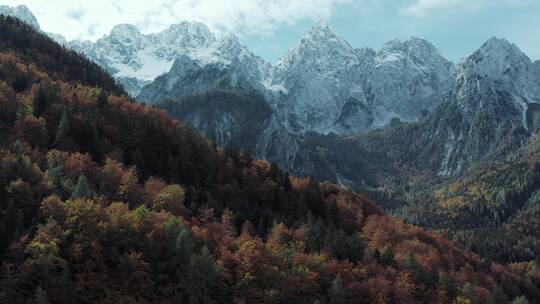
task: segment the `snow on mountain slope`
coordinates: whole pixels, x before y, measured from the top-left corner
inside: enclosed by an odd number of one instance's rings
[[[367,131],[386,125],[396,118],[406,121],[415,121],[434,108],[451,89],[454,84],[454,65],[447,60],[426,40],[415,38],[402,42],[397,40],[388,43],[379,52],[369,49],[355,49],[329,27],[322,23],[316,24],[302,39],[299,44],[283,55],[275,67],[271,66],[240,43],[234,35],[228,35],[219,39],[203,24],[195,22],[181,22],[159,33],[144,35],[134,25],[124,24],[115,26],[110,33],[94,43],[89,41],[75,41],[67,42],[60,36],[50,36],[55,40],[84,54],[107,70],[121,83],[132,96],[139,96],[144,88],[159,76],[170,72],[176,59],[182,56],[187,56],[202,68],[207,66],[211,69],[227,69],[232,82],[240,81],[264,96],[274,109],[277,117],[290,132],[299,133],[310,131],[326,134],[333,132],[344,135]],[[160,102],[152,98],[151,89],[143,94],[145,101]],[[158,92],[169,98],[181,98],[172,93]],[[184,75],[173,75],[168,79],[181,79]],[[175,69],[174,73],[183,74]]]
[[[6,5],[0,5],[0,14],[18,18],[19,19],[25,22],[30,25],[37,30],[41,30],[38,22],[36,18],[30,10],[24,5],[19,5],[15,7],[11,7]]]
[[[0,5],[0,15],[4,15],[14,17],[19,19],[25,22],[38,31],[42,32],[61,45],[68,46],[68,42],[62,35],[48,32],[43,32],[41,29],[38,21],[34,14],[29,10],[27,6],[23,5],[20,5],[13,7],[6,5]]]
[[[362,181],[354,178],[354,172],[345,172],[349,168],[361,167],[362,159],[354,160],[355,155],[378,155],[382,164],[399,164],[398,171],[404,168],[416,168],[412,172],[426,172],[444,177],[455,176],[481,165],[484,162],[504,159],[520,150],[540,129],[540,99],[538,94],[540,83],[535,75],[535,64],[514,45],[503,39],[493,38],[486,42],[475,52],[461,61],[456,67],[456,78],[454,87],[448,95],[434,110],[418,123],[402,125],[348,137],[342,141],[355,143],[356,147],[342,149],[356,152],[350,156],[328,157],[330,164],[334,160],[347,166],[335,165],[334,174],[355,181],[357,185]]]
[[[488,156],[511,150],[524,144],[531,133],[533,127],[528,119],[539,107],[530,105],[540,103],[540,85],[534,73],[532,61],[515,45],[504,39],[491,38],[478,50],[459,64],[457,75],[457,81],[447,111],[441,114],[437,125],[429,126],[438,134],[446,134],[445,144],[446,156],[441,165],[441,174],[449,174],[462,170],[464,165]]]
[[[216,64],[226,66],[236,61],[241,62],[253,77],[253,81],[262,84],[262,78],[266,77],[271,67],[260,58],[251,53],[245,46],[241,45],[235,36],[228,35],[218,40],[204,24],[196,22],[183,22],[172,26],[162,32],[148,35],[141,34],[136,27],[127,24],[115,26],[110,34],[93,43],[89,42],[71,42],[69,46],[83,53],[106,69],[124,84],[128,92],[134,96],[139,95],[143,87],[161,75],[170,71],[176,59],[185,55],[192,59],[199,65]]]
[[[386,43],[376,55],[369,76],[365,85],[370,106],[380,109],[381,113],[391,113],[395,117],[408,121],[415,121],[426,113],[434,109],[452,89],[455,83],[455,69],[453,64],[439,53],[437,49],[425,39],[413,37],[405,41],[395,40]],[[389,121],[382,121],[386,125]]]
[[[371,112],[365,107],[366,101],[362,87],[359,67],[360,61],[355,50],[343,39],[334,33],[327,25],[317,24],[303,37],[300,43],[287,52],[278,62],[275,69],[273,84],[283,87],[287,92],[287,96],[277,105],[279,114],[291,131],[298,133],[306,131],[315,131],[321,133],[327,133],[331,132],[346,133],[349,128],[356,129],[365,129],[372,121]],[[347,113],[343,113],[343,109],[348,109]],[[346,123],[354,123],[353,127]]]
[[[540,60],[538,60],[533,63],[533,69],[535,74],[537,78],[537,81],[540,82]]]
[[[83,53],[106,69],[125,86],[127,91],[134,96],[138,95],[142,87],[164,73],[169,72],[176,58],[182,55],[188,55],[202,62],[214,61],[219,59],[211,55],[212,51],[218,45],[215,37],[204,24],[193,22],[183,22],[171,26],[160,33],[147,35],[141,34],[135,26],[127,24],[118,25],[113,28],[110,34],[105,36],[94,43],[75,41],[70,43],[70,47]]]
[[[394,40],[386,44],[377,52],[369,48],[354,49],[326,25],[317,24],[302,38],[301,42],[281,58],[276,67],[274,83],[283,86],[288,94],[280,106],[290,129],[294,132],[313,131],[325,134],[332,132],[344,135],[367,131],[387,125],[395,118],[406,121],[416,121],[439,104],[452,89],[455,82],[455,69],[453,64],[441,55],[437,49],[424,39],[414,37],[405,41]]]
[[[526,119],[527,103],[540,103],[540,84],[536,75],[535,66],[531,61],[516,45],[511,43],[506,40],[493,37],[481,46],[482,47],[462,62],[461,62],[457,77],[457,83],[455,91],[456,98],[461,108],[467,112],[472,112],[476,110],[477,104],[468,102],[469,97],[486,91],[505,92],[510,95],[516,106],[521,109],[522,115],[523,126],[527,127]]]
[[[532,97],[540,95],[540,85],[537,81],[535,73],[535,65],[531,62],[530,58],[521,51],[516,45],[509,42],[506,39],[493,37],[483,44],[481,48],[462,62],[460,72],[458,75],[458,87],[464,88],[471,83],[471,79],[476,79],[481,82],[486,81],[497,85],[499,90],[506,90],[525,97],[529,96]]]

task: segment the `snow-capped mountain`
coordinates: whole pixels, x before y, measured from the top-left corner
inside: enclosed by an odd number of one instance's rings
[[[434,109],[453,88],[455,83],[455,68],[453,63],[448,60],[430,43],[423,38],[413,37],[405,41],[394,40],[385,44],[373,59],[365,86],[367,92],[370,107],[379,108],[381,113],[386,113],[405,121],[414,121]]]
[[[374,186],[389,182],[390,187],[414,183],[419,175],[428,174],[433,181],[438,176],[445,180],[482,167],[484,162],[491,164],[496,161],[503,160],[520,155],[524,149],[532,149],[528,143],[535,141],[540,130],[540,82],[538,76],[538,62],[533,63],[518,47],[504,39],[492,38],[471,55],[463,59],[455,68],[455,84],[451,91],[432,112],[419,122],[402,124],[392,127],[338,139],[329,136],[316,138],[311,145],[300,152],[304,164],[311,164],[312,168],[296,165],[297,169],[309,174],[338,182],[345,186],[360,189],[369,177],[375,178]]]
[[[466,91],[474,88],[481,90],[478,86],[484,84],[496,88],[501,91],[507,91],[515,95],[525,98],[533,98],[535,103],[540,96],[540,85],[536,78],[536,64],[531,62],[530,58],[521,51],[516,45],[509,42],[506,39],[493,37],[483,44],[482,47],[462,62],[457,77],[457,88],[462,94]]]
[[[68,45],[83,53],[106,69],[125,86],[126,90],[134,96],[138,96],[143,87],[161,75],[170,71],[176,59],[182,56],[187,56],[195,61],[198,65],[203,66],[210,64],[227,66],[236,60],[242,62],[250,72],[254,71],[253,79],[261,83],[262,74],[269,72],[265,63],[240,44],[236,36],[228,35],[219,40],[203,23],[191,22],[183,22],[172,26],[162,32],[154,34],[142,35],[135,26],[127,24],[118,25],[113,28],[110,34],[93,43],[76,41]]]
[[[515,45],[504,39],[490,38],[481,48],[461,62],[458,69],[456,86],[452,94],[452,98],[447,108],[451,112],[441,113],[438,125],[434,130],[440,134],[446,134],[445,147],[445,156],[441,165],[441,175],[462,170],[464,165],[476,160],[522,146],[535,128],[527,118],[539,109],[534,105],[540,103],[540,84],[534,72],[531,60]]]
[[[291,133],[300,134],[309,131],[325,134],[332,132],[343,135],[363,132],[384,126],[396,118],[402,121],[416,121],[439,104],[455,85],[455,66],[446,59],[426,40],[415,38],[402,42],[396,40],[388,43],[379,52],[369,49],[355,49],[326,25],[318,23],[306,34],[298,44],[281,57],[274,68],[239,43],[236,38],[222,39],[210,54],[221,59],[218,63],[236,75],[230,75],[229,79],[240,79],[260,94],[265,95],[277,118]],[[164,87],[162,79],[144,89],[139,97],[146,102],[158,102],[163,99],[179,99],[186,97],[173,88],[186,85],[179,82],[186,79],[181,70],[176,69],[167,75],[169,91]],[[189,55],[199,66],[215,69],[217,65],[207,65],[213,61],[202,62],[193,55]]]
[[[365,130],[372,122],[374,118],[367,104],[361,80],[360,60],[355,51],[347,42],[336,34],[327,26],[323,24],[317,24],[301,39],[300,43],[291,49],[279,59],[274,72],[273,85],[284,88],[284,98],[276,102],[278,114],[292,132],[299,133],[306,131],[314,131],[320,133],[339,132],[350,127],[347,123],[354,122],[353,128]]]
[[[533,63],[533,69],[535,73],[538,80],[540,81],[540,60],[538,60]]]
[[[440,54],[436,48],[424,39],[414,37],[406,41],[395,40],[387,43],[377,52],[371,49],[353,49],[346,41],[336,34],[327,25],[317,24],[304,36],[299,44],[293,48],[279,60],[273,81],[285,89],[287,93],[279,106],[288,125],[293,132],[314,131],[325,134],[332,132],[345,135],[371,130],[389,124],[391,120],[396,118],[403,121],[415,121],[433,109],[454,86],[455,72],[454,65]]]
[[[78,41],[70,42],[69,46],[84,54],[107,70],[125,86],[126,90],[134,96],[138,95],[143,86],[149,83],[162,74],[169,72],[176,58],[182,55],[188,55],[203,62],[215,60],[212,54],[216,44],[216,39],[206,26],[200,23],[183,22],[172,26],[162,32],[155,34],[143,35],[134,25],[124,24],[115,26],[109,34],[93,43],[88,41],[84,42]]]
[[[482,107],[495,105],[494,101],[504,97],[505,105],[513,108],[519,113],[518,117],[514,117],[523,128],[528,129],[527,118],[528,104],[540,103],[540,83],[536,75],[535,66],[528,57],[515,45],[504,39],[494,37],[483,44],[481,48],[460,63],[457,75],[457,83],[453,93],[453,97],[457,106],[464,114],[478,113]],[[510,118],[512,114],[501,112],[500,115]],[[488,99],[482,97],[494,95]]]
[[[517,150],[527,142],[531,135],[539,130],[540,92],[540,83],[536,77],[533,63],[519,48],[504,39],[492,38],[482,45],[480,49],[462,60],[457,67],[455,85],[448,97],[419,124],[408,124],[383,132],[377,132],[358,137],[357,142],[361,148],[377,154],[385,154],[390,156],[392,162],[405,162],[410,166],[428,170],[441,176],[447,176],[461,172],[476,162],[488,159],[495,159]]]
[[[23,21],[32,26],[35,30],[40,30],[40,26],[36,18],[33,14],[25,5],[21,5],[14,7],[9,6],[5,5],[0,5],[0,14],[18,18],[19,19]]]
[[[200,94],[214,89],[245,90],[252,90],[264,95],[266,90],[265,86],[271,73],[271,66],[250,51],[238,41],[237,37],[229,35],[219,40],[215,40],[201,52],[201,47],[196,51],[174,55],[173,63],[169,71],[156,78],[138,94],[138,99],[150,103],[157,104],[167,100],[177,100],[195,94]]]

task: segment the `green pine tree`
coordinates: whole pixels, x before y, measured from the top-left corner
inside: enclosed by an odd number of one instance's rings
[[[380,259],[382,264],[386,266],[392,266],[396,265],[395,257],[393,252],[391,248],[389,247],[387,247],[383,252],[381,255]]]
[[[33,304],[49,304],[50,302],[49,303],[47,292],[40,286],[37,287],[34,293],[34,296],[31,302]]]
[[[504,304],[508,303],[508,300],[501,287],[502,286],[497,285],[494,290],[490,293],[487,300],[487,304]]]
[[[106,92],[102,89],[97,99],[97,104],[100,109],[103,109],[107,107],[108,103],[108,96]]]
[[[72,194],[72,198],[91,198],[92,196],[92,190],[89,185],[88,180],[85,175],[81,175],[78,179],[77,183],[73,189]]]
[[[200,255],[193,255],[190,262],[190,274],[191,272],[189,283],[189,304],[203,304],[212,303],[211,291],[216,282],[217,272],[214,259],[207,248],[203,247]]]
[[[440,271],[438,281],[443,287],[447,294],[448,298],[452,299],[456,297],[458,292],[455,279],[450,275],[446,275]]]
[[[470,282],[466,282],[463,286],[461,290],[461,294],[467,299],[471,301],[472,303],[476,303],[476,297],[474,292],[474,288],[472,284]]]
[[[64,110],[62,117],[57,128],[54,143],[54,147],[55,147],[61,150],[72,150],[76,147],[74,140],[70,136],[70,131],[69,114],[67,110]]]
[[[425,282],[426,278],[425,274],[422,268],[418,263],[415,258],[414,254],[412,252],[408,252],[405,257],[405,265],[409,270],[411,273],[415,282],[421,284]]]
[[[48,101],[47,86],[46,84],[41,84],[39,87],[37,94],[34,96],[33,101],[33,115],[36,117],[41,117],[46,111],[48,105]]]
[[[526,296],[522,295],[524,296],[516,297],[512,302],[512,304],[529,304],[529,302]]]
[[[331,288],[329,292],[329,304],[346,304],[347,302],[345,291],[343,290],[342,281],[341,277],[339,275],[333,280]]]
[[[381,263],[381,253],[379,249],[375,249],[373,253],[373,256],[377,263]]]
[[[22,144],[18,138],[13,144],[11,147],[11,152],[17,156],[18,157],[20,157],[23,153],[24,152],[24,148]]]

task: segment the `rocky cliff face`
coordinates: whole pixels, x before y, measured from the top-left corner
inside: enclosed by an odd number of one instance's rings
[[[394,187],[405,187],[399,191],[406,191],[407,185],[416,183],[423,178],[427,178],[426,183],[458,175],[482,162],[500,160],[519,150],[538,132],[540,124],[540,99],[536,65],[514,45],[503,39],[492,38],[477,51],[465,59],[456,67],[454,85],[450,93],[439,101],[435,109],[419,122],[398,124],[377,130],[346,137],[331,135],[303,136],[294,168],[299,172],[334,181],[349,187],[360,189],[370,187],[390,189]]]
[[[455,81],[455,65],[442,56],[434,46],[422,38],[413,37],[406,41],[394,40],[384,45],[374,58],[372,65],[368,67],[369,75],[365,85],[368,96],[369,104],[373,107],[380,109],[381,113],[394,116],[404,121],[415,121],[434,109],[454,87]],[[389,122],[383,119],[383,124]]]
[[[538,126],[538,104],[540,103],[539,86],[532,61],[514,45],[503,39],[492,38],[473,54],[462,61],[457,68],[456,84],[452,91],[441,105],[419,123],[402,125],[394,128],[354,137],[360,148],[386,155],[393,161],[444,176],[461,172],[478,161],[501,157],[511,151],[515,151],[525,143]]]
[[[533,62],[533,70],[536,76],[537,80],[537,82],[540,82],[540,60],[535,60],[537,61]]]
[[[138,99],[164,108],[173,116],[189,122],[196,128],[215,141],[218,145],[248,151],[258,158],[275,161],[285,168],[292,169],[298,149],[297,136],[289,132],[278,119],[273,108],[268,101],[271,94],[260,81],[254,81],[254,74],[261,78],[268,72],[256,63],[259,59],[238,45],[235,38],[232,45],[235,51],[226,53],[231,54],[236,53],[240,55],[227,62],[208,63],[201,65],[187,56],[182,56],[176,59],[170,72],[159,77],[143,89]]]
[[[441,174],[446,174],[461,170],[464,165],[491,155],[501,154],[524,144],[525,140],[530,136],[532,126],[527,121],[528,112],[535,111],[536,104],[540,102],[540,86],[533,71],[532,61],[514,45],[503,39],[491,38],[481,48],[462,62],[459,67],[456,85],[448,109],[455,111],[455,115],[442,114],[437,130],[446,134],[447,138],[445,142],[445,156],[441,165]],[[528,105],[533,105],[530,111]],[[453,117],[458,118],[451,121]],[[446,128],[444,132],[441,127]]]
[[[110,34],[105,36],[94,43],[90,42],[73,41],[69,43],[70,47],[84,54],[107,70],[125,86],[127,91],[134,96],[138,95],[143,86],[149,83],[162,74],[169,72],[176,58],[187,55],[201,62],[214,61],[218,60],[212,53],[217,43],[215,36],[210,32],[206,26],[200,23],[183,22],[172,26],[160,33],[147,35],[141,34],[135,26],[127,24],[118,25],[113,28]]]
[[[275,86],[284,87],[284,97],[276,102],[276,108],[281,119],[292,132],[297,133],[308,131],[314,131],[318,133],[341,132],[349,128],[356,129],[366,129],[372,124],[374,117],[369,108],[367,108],[365,96],[360,79],[359,59],[355,51],[347,42],[337,35],[327,25],[317,24],[302,39],[299,44],[287,52],[277,63],[272,81]]]
[[[378,52],[370,49],[354,49],[327,26],[319,24],[314,27],[302,39],[300,43],[281,58],[277,65],[273,80],[275,84],[284,88],[287,93],[279,105],[284,120],[293,132],[313,131],[324,134],[332,132],[345,135],[372,130],[389,124],[392,120],[415,121],[433,109],[453,87],[455,76],[454,65],[446,59],[426,40],[414,37],[406,41],[395,40],[388,43]]]

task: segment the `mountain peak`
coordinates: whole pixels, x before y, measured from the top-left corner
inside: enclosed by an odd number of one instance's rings
[[[495,36],[493,36],[484,43],[482,47],[487,46],[508,46],[514,45],[504,38],[499,38]]]
[[[175,32],[179,31],[183,31],[187,30],[193,32],[210,32],[209,28],[203,23],[199,22],[195,22],[183,21],[182,22],[175,24],[171,24],[167,30],[165,31],[175,31]]]
[[[475,90],[480,91],[480,89],[496,90],[505,90],[515,95],[522,96],[526,98],[533,96],[539,96],[540,92],[540,86],[536,78],[535,68],[529,57],[522,52],[516,45],[503,38],[492,37],[483,44],[476,52],[462,60],[459,67],[458,78],[458,90],[465,92],[468,90]]]
[[[113,27],[110,34],[113,36],[117,36],[136,35],[141,35],[141,34],[137,27],[131,24],[118,24]]]
[[[504,38],[492,37],[483,44],[477,52],[484,53],[488,53],[494,55],[511,55],[526,56],[515,44],[510,42]]]
[[[105,37],[105,41],[108,41],[109,43],[116,44],[120,43],[120,44],[138,49],[142,47],[142,46],[146,44],[145,39],[145,35],[141,34],[137,27],[131,24],[119,24],[114,26],[109,35]]]
[[[398,39],[394,39],[384,44],[380,51],[385,52],[391,51],[389,52],[397,51],[406,52],[415,51],[434,52],[438,52],[437,48],[427,40],[424,38],[413,36],[405,40]]]
[[[535,60],[537,61],[533,62],[533,70],[536,75],[537,79],[538,77],[539,83],[540,81],[540,60]]]
[[[34,14],[30,11],[26,5],[20,5],[13,7],[6,5],[0,5],[0,14],[17,18],[25,22],[37,30],[40,30],[40,26]]]
[[[182,74],[195,69],[199,68],[198,66],[189,56],[185,55],[180,55],[180,56],[176,58],[173,65],[171,69],[171,72],[175,74]]]
[[[222,38],[221,38],[217,47],[216,52],[218,52],[223,59],[230,61],[238,57],[243,53],[247,53],[248,51],[240,42],[237,36],[231,34],[227,34]]]
[[[415,46],[419,46],[435,50],[437,50],[437,49],[431,42],[426,39],[422,37],[415,36],[411,36],[410,38],[405,41],[406,44]]]
[[[356,61],[356,51],[349,43],[335,32],[325,21],[321,20],[312,26],[310,30],[303,36],[299,44],[290,51],[296,56],[312,58],[320,63],[323,62],[318,60],[322,58],[327,58],[331,59],[329,63],[334,63],[340,65],[340,62],[348,64],[349,62]]]
[[[490,75],[500,75],[510,67],[514,69],[530,65],[531,61],[529,57],[522,52],[516,45],[503,38],[492,37],[488,40],[475,52],[470,56],[464,59],[461,65],[470,66],[482,67]]]
[[[168,27],[164,32],[170,34],[189,34],[195,36],[213,36],[209,28],[205,24],[198,22],[192,22],[184,21],[177,24],[173,24]]]
[[[334,32],[332,28],[322,21],[317,23],[304,35],[299,43],[280,58],[277,65],[281,67],[295,65],[300,62],[310,63],[319,66],[342,66],[358,62],[356,52],[348,42]]]
[[[238,45],[240,44],[239,40],[237,36],[233,34],[226,34],[221,40],[221,44],[229,44]]]
[[[192,47],[197,48],[202,47],[206,47],[215,42],[216,40],[215,36],[205,24],[198,22],[189,22],[185,21],[178,24],[174,24],[162,32],[155,35],[164,41],[165,45],[170,45]]]
[[[321,19],[314,24],[313,25],[310,30],[310,32],[313,31],[332,31],[332,30],[328,24],[325,20]]]
[[[338,38],[342,40],[335,32],[325,21],[321,20],[314,24],[306,34],[303,38],[304,39],[315,39],[322,40],[327,39]]]

